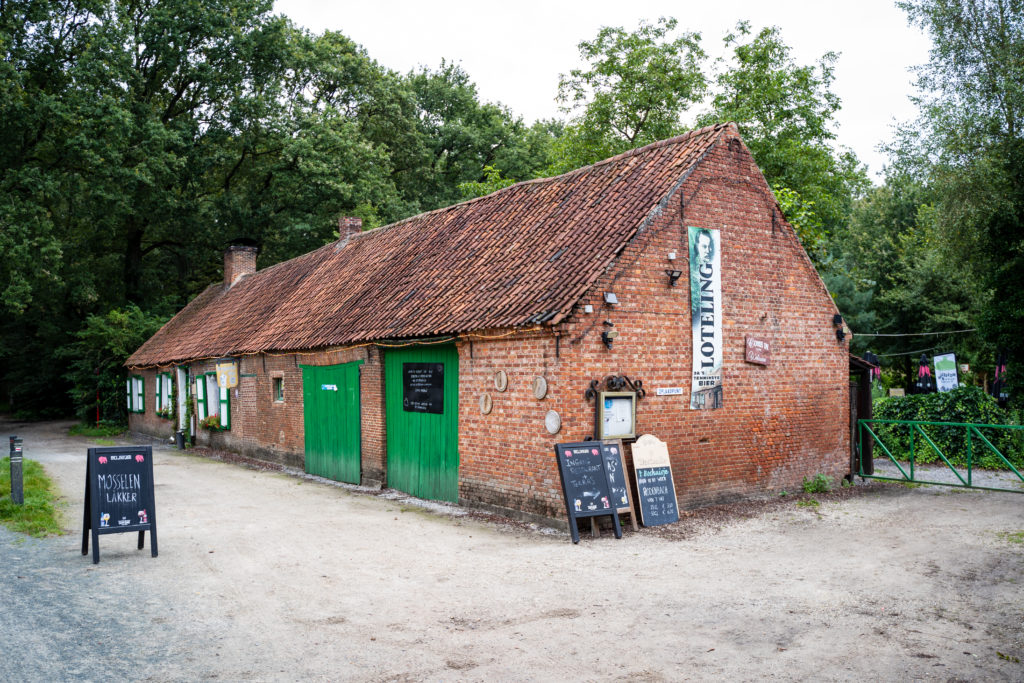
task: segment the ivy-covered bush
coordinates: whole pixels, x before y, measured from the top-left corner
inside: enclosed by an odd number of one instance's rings
[[[904,420],[991,425],[1014,424],[1013,416],[999,407],[995,400],[979,387],[961,387],[950,392],[883,398],[874,402],[874,418],[881,420]],[[922,425],[921,428],[954,466],[967,467],[967,440],[965,428]],[[1018,469],[1024,468],[1024,431],[981,427],[978,431]],[[907,425],[874,424],[872,428],[892,454],[899,459],[909,459],[911,427]],[[972,467],[991,469],[1006,469],[1005,464],[975,434],[972,440]],[[942,462],[939,456],[920,434],[914,435],[914,454],[916,463]],[[876,444],[875,457],[884,457],[884,453]]]

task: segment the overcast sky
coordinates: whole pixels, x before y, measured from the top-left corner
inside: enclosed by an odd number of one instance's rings
[[[838,143],[854,150],[877,180],[887,159],[876,147],[890,138],[894,122],[911,120],[916,112],[908,97],[913,91],[910,67],[925,62],[929,43],[919,30],[908,26],[904,14],[889,0],[799,2],[795,1],[666,2],[653,0],[569,2],[521,0],[507,3],[382,0],[331,2],[323,0],[276,0],[274,9],[314,32],[336,29],[363,46],[371,57],[388,68],[404,73],[421,66],[436,68],[443,59],[460,63],[476,84],[482,100],[503,103],[528,123],[537,119],[562,116],[555,101],[559,75],[581,65],[576,44],[594,38],[601,26],[620,26],[633,31],[641,20],[653,21],[661,16],[675,16],[683,29],[702,33],[704,49],[714,56],[724,55],[721,39],[740,19],[749,19],[755,31],[766,25],[777,25],[799,64],[813,63],[828,50],[840,53],[833,90],[843,100],[837,126]]]

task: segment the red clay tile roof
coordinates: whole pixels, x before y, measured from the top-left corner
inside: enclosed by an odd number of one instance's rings
[[[730,124],[719,124],[659,142],[560,176],[519,183],[482,198],[447,207],[351,237],[245,277],[226,292],[220,283],[208,287],[129,358],[128,366],[160,365],[196,359],[275,350],[303,350],[374,340],[445,335],[490,328],[510,328],[561,321],[647,221],[658,213],[659,203],[669,195]]]

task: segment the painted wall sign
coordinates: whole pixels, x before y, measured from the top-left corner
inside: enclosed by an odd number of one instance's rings
[[[99,535],[138,531],[138,549],[144,548],[144,533],[150,531],[151,555],[157,557],[156,515],[153,485],[152,448],[148,446],[89,448],[87,454],[86,484],[84,506],[82,555],[88,554],[88,545],[91,531],[94,564],[99,562]]]
[[[403,363],[403,410],[407,412],[415,412],[439,414],[444,414],[444,363]]]
[[[716,229],[699,228],[690,226],[688,235],[689,243],[691,309],[693,353],[690,409],[715,409],[723,406],[723,390],[722,386],[723,370],[722,325],[723,304],[721,283],[720,234]]]
[[[656,389],[656,395],[660,396],[679,395],[683,395],[685,391],[683,387],[661,387]]]
[[[601,441],[555,444],[555,450],[569,522],[570,535],[574,544],[579,542],[577,519],[581,518],[610,515],[613,520],[616,538],[621,538],[622,534],[616,505],[613,501]]]
[[[748,336],[745,339],[745,361],[749,363],[762,365],[766,366],[770,364],[771,352],[770,342],[769,340]]]
[[[949,353],[950,354],[934,355],[934,363],[936,374],[936,384],[938,392],[946,392],[951,391],[959,386],[955,354]]]
[[[238,367],[237,362],[218,363],[216,365],[216,371],[217,383],[219,388],[233,388],[237,386],[238,382]]]
[[[666,444],[652,435],[644,434],[632,446],[634,473],[637,485],[638,505],[642,524],[646,526],[654,526],[678,521],[678,507],[668,450]]]

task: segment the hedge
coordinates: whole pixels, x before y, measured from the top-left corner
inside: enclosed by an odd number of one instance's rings
[[[980,387],[961,387],[950,392],[883,398],[874,402],[874,418],[881,420],[906,420],[1000,425],[1015,424],[1013,416],[999,407],[994,398],[985,393]],[[966,429],[962,427],[945,427],[922,425],[922,429],[954,466],[967,467]],[[986,438],[1019,470],[1024,468],[1024,431],[981,427],[978,431]],[[910,459],[910,425],[875,424],[872,428],[882,442],[898,460]],[[975,435],[972,440],[972,467],[987,469],[1006,469],[1005,464]],[[919,433],[914,436],[915,463],[941,462],[940,458],[923,437]],[[875,457],[886,457],[876,443]]]

